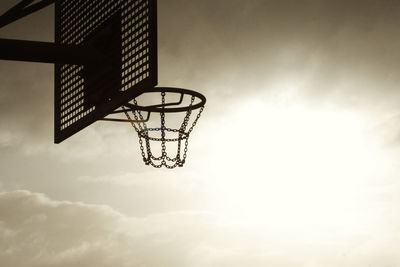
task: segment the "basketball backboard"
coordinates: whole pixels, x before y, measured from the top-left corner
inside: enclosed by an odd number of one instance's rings
[[[103,118],[124,104],[146,91],[155,87],[158,83],[157,66],[157,0],[57,0],[55,4],[55,39],[56,45],[73,45],[88,48],[98,55],[98,59],[90,64],[69,64],[59,63],[55,65],[55,143],[59,143],[98,120]]]

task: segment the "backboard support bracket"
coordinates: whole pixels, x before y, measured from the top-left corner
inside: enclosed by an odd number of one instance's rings
[[[89,64],[96,64],[102,56],[101,54],[95,52],[91,47],[79,45],[65,45],[48,42],[31,41],[0,38],[0,59],[3,60],[22,61],[31,62],[47,63],[74,64],[80,64],[84,65]]]

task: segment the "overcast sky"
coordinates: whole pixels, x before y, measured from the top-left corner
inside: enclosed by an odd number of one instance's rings
[[[158,5],[159,19],[159,85],[194,89],[206,95],[208,102],[203,115],[191,136],[187,162],[183,168],[172,170],[156,170],[142,164],[136,132],[127,124],[98,122],[61,144],[53,145],[53,65],[0,61],[0,266],[21,267],[73,266],[172,267],[241,267],[245,266],[308,267],[400,267],[400,163],[400,38],[400,2],[396,0],[189,0],[160,0]],[[0,38],[54,41],[54,10],[51,6],[0,30]],[[0,14],[14,5],[18,0],[1,0]]]

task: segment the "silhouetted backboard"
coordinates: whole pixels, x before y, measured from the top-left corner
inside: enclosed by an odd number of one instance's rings
[[[157,84],[157,0],[60,0],[56,2],[55,15],[55,44],[64,44],[79,45],[94,51],[99,55],[98,60],[84,65],[55,64],[55,143],[59,143],[98,120],[103,118],[121,106]]]

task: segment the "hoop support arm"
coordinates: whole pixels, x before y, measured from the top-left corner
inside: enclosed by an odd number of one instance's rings
[[[180,105],[182,103],[184,96],[184,95],[182,92],[180,95],[180,99],[176,102],[167,103],[163,104],[159,104],[155,105],[145,106],[146,109],[159,108],[167,107],[169,106]],[[131,107],[129,108],[133,111],[137,110],[141,110],[136,107],[139,107],[129,103],[126,103],[126,106]]]
[[[94,53],[92,49],[89,49],[84,46],[72,45],[59,45],[54,43],[46,42],[31,41],[8,39],[0,39],[0,59],[4,60],[23,61],[34,62],[68,64],[79,64],[83,65],[88,64],[95,64],[101,56]]]
[[[155,108],[159,108],[176,105],[180,105],[182,103],[184,95],[185,94],[181,93],[180,98],[177,102],[173,102],[169,103],[155,105],[145,106],[145,108],[150,109]],[[136,108],[139,107],[129,103],[126,103],[125,106],[128,107],[129,107],[129,109],[119,110],[113,111],[112,114],[123,113],[130,111],[132,112],[140,110],[140,109]],[[150,110],[146,112],[148,112],[149,115],[151,112],[151,110]]]
[[[150,112],[148,112],[147,115],[146,119],[142,120],[133,120],[125,119],[109,118],[103,118],[99,120],[104,121],[120,122],[124,122],[137,123],[141,123],[148,122],[150,118]]]

